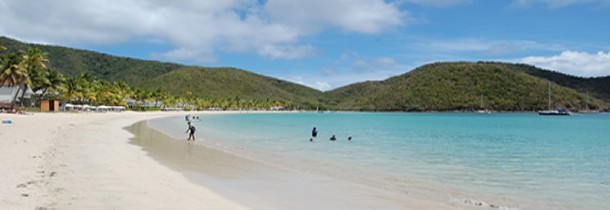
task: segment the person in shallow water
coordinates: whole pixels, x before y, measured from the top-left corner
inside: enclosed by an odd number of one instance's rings
[[[332,135],[330,139],[331,141],[335,141],[336,140],[336,136],[334,135]]]
[[[191,122],[186,123],[188,124],[188,130],[187,128],[186,133],[189,133],[189,136],[187,140],[188,141],[192,139],[194,141],[195,141],[195,137],[194,135],[196,130],[195,126],[192,125]]]
[[[313,126],[312,132],[312,136],[313,138],[317,137],[318,131],[315,126],[314,128]]]

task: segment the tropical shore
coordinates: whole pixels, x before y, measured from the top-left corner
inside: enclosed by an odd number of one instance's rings
[[[477,204],[464,203],[460,201],[447,203],[445,198],[437,198],[411,192],[395,193],[380,189],[318,175],[283,169],[245,159],[219,151],[179,141],[168,142],[166,138],[153,142],[156,146],[142,146],[131,132],[149,134],[140,137],[150,139],[160,136],[153,133],[145,126],[138,131],[133,128],[144,124],[139,122],[160,117],[183,116],[184,112],[165,113],[161,112],[140,113],[134,112],[116,113],[36,113],[32,115],[0,115],[1,120],[11,119],[11,124],[0,124],[0,173],[4,175],[0,182],[0,209],[364,209],[461,209],[480,208]]]
[[[138,147],[128,143],[133,135],[123,128],[142,120],[178,114],[179,113],[146,113],[124,112],[123,113],[85,114],[63,113],[36,113],[32,115],[14,115],[0,114],[2,120],[11,120],[11,124],[0,124],[0,184],[0,209],[203,209],[249,209],[217,194],[205,187],[193,184],[180,173],[167,168],[154,160]]]

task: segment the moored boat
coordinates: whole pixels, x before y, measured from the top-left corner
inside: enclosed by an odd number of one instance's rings
[[[541,115],[551,115],[564,116],[571,115],[571,112],[566,109],[554,109],[556,110],[551,109],[552,100],[551,99],[551,84],[549,80],[548,95],[548,102],[549,100],[548,106],[548,110],[544,110],[538,111],[538,114]]]

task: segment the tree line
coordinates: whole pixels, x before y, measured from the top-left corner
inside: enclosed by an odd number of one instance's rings
[[[31,47],[26,50],[14,52],[8,52],[5,46],[0,46],[0,87],[17,87],[18,91],[14,94],[10,103],[10,108],[14,109],[17,105],[24,106],[37,106],[41,100],[59,100],[67,103],[97,105],[128,106],[128,100],[135,102],[131,107],[139,110],[154,109],[162,109],[170,107],[177,107],[193,109],[269,109],[273,107],[281,107],[285,108],[293,106],[292,102],[266,99],[253,99],[245,100],[238,97],[226,98],[205,98],[197,97],[187,94],[183,96],[171,94],[158,88],[154,90],[135,88],[122,81],[111,82],[97,78],[88,72],[72,76],[64,75],[59,72],[48,67],[49,60],[48,54],[35,47]],[[33,93],[30,100],[25,99],[25,95],[30,89]]]
[[[548,109],[549,97],[549,81],[552,85],[552,108],[566,108],[574,111],[581,110],[607,110],[609,106],[607,102],[559,85],[552,80],[548,80],[533,76],[522,70],[524,65],[487,62],[443,62],[425,65],[417,68],[407,73],[393,77],[383,81],[365,82],[347,86],[329,92],[327,97],[328,105],[335,109],[365,111],[471,111],[483,109],[488,109],[496,111],[534,111]]]

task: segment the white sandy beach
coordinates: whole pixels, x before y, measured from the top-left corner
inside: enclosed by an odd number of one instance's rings
[[[230,179],[226,183],[215,181],[208,185],[195,182],[179,170],[158,162],[139,146],[130,143],[131,133],[124,128],[137,122],[154,118],[185,114],[180,112],[169,113],[157,112],[146,113],[125,112],[121,113],[35,113],[31,115],[14,115],[0,114],[0,120],[11,120],[12,124],[0,124],[0,209],[222,209],[391,209],[469,209],[475,206],[456,203],[449,204],[432,197],[402,194],[388,194],[384,191],[315,175],[299,175],[295,183],[296,173],[274,169],[263,173],[264,178],[257,177],[254,184],[247,180]],[[214,172],[225,170],[219,167],[247,168],[244,164],[228,163],[215,163]],[[269,190],[280,191],[281,196],[273,198],[258,198],[256,194],[270,194]],[[209,156],[205,158],[216,162],[224,160]],[[235,189],[240,193],[230,193]],[[208,155],[215,155],[208,151]]]
[[[122,128],[139,121],[178,113],[145,113],[123,112],[124,113],[85,114],[63,113],[36,113],[32,115],[14,115],[0,114],[0,120],[11,120],[13,124],[0,124],[0,191],[0,209],[185,209],[248,209],[225,198],[204,187],[193,184],[180,173],[169,169],[150,158],[137,146],[128,143],[132,134]]]

